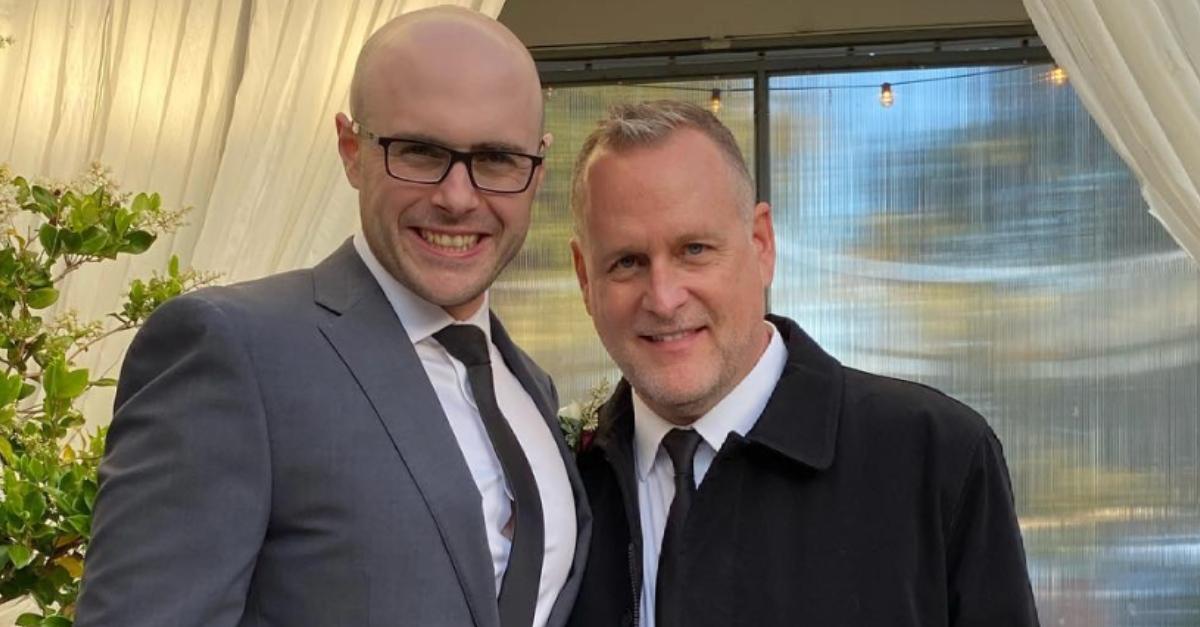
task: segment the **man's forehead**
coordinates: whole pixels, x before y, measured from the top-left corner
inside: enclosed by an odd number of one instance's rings
[[[379,134],[424,133],[425,139],[463,149],[490,144],[507,144],[529,150],[534,149],[541,133],[542,99],[535,66],[528,62],[526,51],[509,49],[484,36],[484,41],[449,41],[437,39],[427,48],[420,38],[398,39],[377,51],[371,63],[363,69],[361,116]]]
[[[423,18],[410,21],[397,20],[397,26],[387,25],[365,47],[358,71],[369,75],[374,83],[391,77],[413,80],[423,76],[441,78],[450,83],[462,83],[476,75],[499,77],[519,88],[538,83],[536,66],[528,52],[516,37],[499,23],[468,11],[422,11]]]

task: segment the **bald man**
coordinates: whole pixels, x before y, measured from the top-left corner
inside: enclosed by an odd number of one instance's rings
[[[555,422],[556,395],[550,380],[510,339],[488,306],[488,287],[518,251],[528,230],[532,199],[543,177],[542,155],[552,139],[543,133],[540,88],[534,64],[519,41],[499,23],[465,9],[440,8],[409,13],[376,31],[361,51],[352,84],[350,115],[336,115],[337,144],[348,181],[358,191],[361,227],[351,240],[314,268],[189,294],[165,304],[138,334],[125,360],[105,456],[77,622],[78,627],[197,626],[438,626],[519,627],[564,625],[579,584],[590,525],[586,499]]]

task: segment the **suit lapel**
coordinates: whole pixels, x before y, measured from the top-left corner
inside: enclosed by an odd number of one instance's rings
[[[492,341],[504,359],[505,363],[537,406],[553,436],[565,465],[574,496],[577,522],[577,542],[570,573],[548,618],[547,625],[552,626],[565,624],[574,602],[582,575],[590,542],[591,524],[591,513],[582,482],[574,462],[574,456],[566,444],[558,422],[556,405],[558,400],[554,391],[545,387],[533,374],[525,356],[517,348],[498,319],[492,314],[491,319]]]
[[[338,315],[321,325],[321,331],[355,377],[421,494],[441,534],[441,539],[450,557],[477,627],[499,627],[493,569],[478,495],[472,478],[441,405],[413,346],[384,294],[348,242],[313,271],[317,303]]]

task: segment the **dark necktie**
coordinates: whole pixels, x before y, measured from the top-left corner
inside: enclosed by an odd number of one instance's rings
[[[675,472],[675,494],[670,507],[660,552],[656,588],[655,614],[657,627],[683,627],[681,616],[682,610],[679,593],[684,587],[682,561],[684,527],[696,490],[693,468],[694,456],[702,438],[695,430],[673,429],[664,436],[662,444],[670,457]]]
[[[538,594],[544,549],[544,527],[542,506],[535,477],[520,444],[496,401],[486,336],[481,329],[472,325],[450,325],[433,335],[451,355],[466,367],[471,388],[484,425],[514,497],[512,543],[507,567],[502,582],[498,600],[500,618],[502,627],[529,627],[533,622]]]

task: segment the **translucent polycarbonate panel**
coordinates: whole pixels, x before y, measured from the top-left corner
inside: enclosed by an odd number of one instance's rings
[[[1132,627],[1200,626],[1200,271],[1147,212],[1136,182],[1096,128],[1069,85],[1051,79],[1049,65],[1015,68],[963,68],[773,77],[770,82],[771,182],[779,258],[771,309],[795,318],[831,353],[848,365],[932,384],[974,407],[986,416],[1005,446],[1043,626]],[[891,83],[893,104],[884,108],[880,99],[882,82]]]
[[[576,156],[586,137],[612,104],[666,98],[689,101],[712,108],[713,89],[721,89],[718,116],[731,128],[753,170],[753,98],[751,78],[626,85],[563,87],[545,90],[546,129],[555,137],[545,159],[547,172],[543,186],[536,197],[529,234],[523,250],[501,276],[491,292],[493,305],[514,337],[554,377],[563,404],[583,399],[603,378],[614,384],[618,376],[596,335],[582,303],[579,287],[572,268],[569,242],[572,231],[569,198],[571,171]]]

